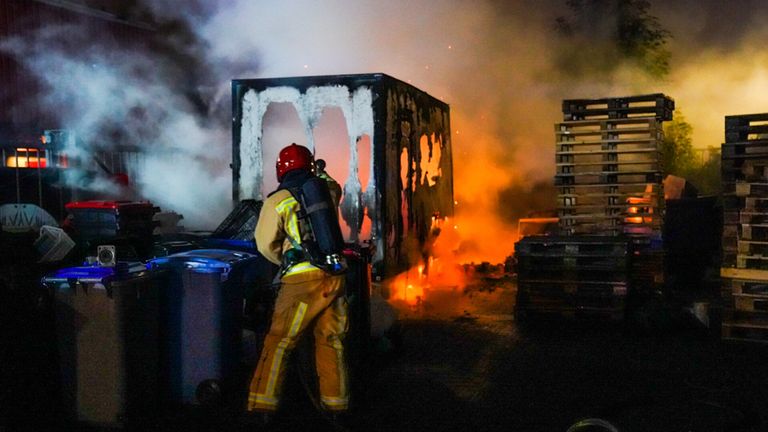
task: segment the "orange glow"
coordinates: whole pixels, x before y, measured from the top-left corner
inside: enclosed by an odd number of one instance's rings
[[[57,166],[61,168],[67,168],[69,167],[68,158],[66,154],[60,153],[58,156],[58,161]]]
[[[545,233],[548,227],[548,226],[556,224],[560,221],[558,217],[535,217],[533,218],[522,218],[518,220],[518,228],[517,233],[519,238],[532,235],[539,235]]]
[[[7,157],[6,162],[6,167],[13,168],[43,168],[47,167],[47,161],[45,157],[39,157],[39,150],[30,148],[16,148],[16,155]],[[37,156],[30,156],[30,153],[33,153]]]
[[[448,290],[463,288],[466,284],[464,272],[460,265],[458,250],[461,241],[456,229],[443,230],[442,226],[449,226],[449,218],[436,215],[432,216],[432,237],[426,242],[431,245],[412,268],[400,274],[388,283],[390,295],[390,300],[401,301],[410,306],[417,306],[427,299],[431,291]]]
[[[629,214],[653,214],[653,209],[651,206],[651,200],[650,196],[646,196],[642,197],[631,197],[627,198],[627,203],[631,205],[626,212]],[[624,222],[628,224],[635,224],[652,223],[653,217],[647,216],[630,216],[624,218]]]

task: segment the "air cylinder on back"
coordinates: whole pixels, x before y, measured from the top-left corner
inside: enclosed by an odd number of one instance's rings
[[[307,216],[313,232],[320,254],[324,256],[328,256],[340,253],[344,247],[344,240],[339,226],[337,210],[333,204],[326,181],[317,177],[313,177],[305,182],[302,186],[301,190],[302,194],[302,207]]]

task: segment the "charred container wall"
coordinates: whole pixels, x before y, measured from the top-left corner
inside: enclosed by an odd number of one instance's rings
[[[245,199],[263,200],[265,192],[262,188],[265,177],[274,175],[273,161],[264,159],[263,134],[263,117],[271,103],[292,103],[306,132],[307,145],[314,150],[313,130],[326,107],[340,108],[345,117],[350,149],[350,171],[346,178],[340,173],[331,173],[345,189],[340,208],[340,221],[351,229],[351,241],[360,242],[370,241],[374,245],[373,280],[381,280],[408,268],[410,257],[419,256],[432,228],[432,216],[453,216],[453,185],[449,106],[417,88],[384,74],[371,74],[234,80],[232,84],[233,106],[233,197],[236,202]],[[370,139],[371,162],[357,160],[356,142],[366,134]],[[364,191],[357,175],[357,167],[370,162],[370,177]],[[366,222],[370,224],[370,232],[360,231]]]

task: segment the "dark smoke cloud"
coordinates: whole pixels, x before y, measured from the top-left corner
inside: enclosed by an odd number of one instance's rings
[[[670,52],[669,73],[662,79],[648,74],[643,65],[643,49],[653,47],[653,38],[628,37],[641,48],[638,55],[631,43],[623,48],[612,39],[617,10],[605,12],[594,24],[578,18],[565,0],[477,0],[383,1],[361,0],[286,0],[152,1],[88,0],[95,7],[110,8],[126,18],[150,23],[159,31],[145,50],[114,48],[92,33],[78,41],[85,53],[57,53],[26,40],[18,54],[30,68],[45,78],[47,66],[85,83],[85,90],[63,84],[53,75],[46,80],[63,91],[54,96],[67,108],[76,124],[122,123],[126,117],[137,116],[142,138],[182,151],[201,167],[226,165],[230,156],[229,115],[229,81],[234,78],[385,72],[410,83],[451,104],[457,207],[481,215],[498,214],[500,204],[520,209],[504,214],[505,221],[525,213],[528,207],[546,206],[525,196],[555,175],[553,123],[562,120],[561,99],[665,92],[675,98],[694,128],[694,146],[718,145],[722,140],[723,115],[768,111],[764,96],[768,91],[768,54],[764,48],[768,30],[764,25],[768,4],[755,0],[728,2],[710,0],[652,1],[641,17],[658,17],[646,22],[646,29],[667,29],[673,36],[662,47]],[[193,178],[220,180],[221,187],[200,186],[206,196],[184,196],[193,202],[205,203],[218,196],[229,197],[228,170],[204,171]],[[601,65],[595,70],[586,68],[574,73],[563,65],[563,52],[578,50],[584,60]],[[556,28],[558,16],[572,24],[571,37],[562,37]],[[619,53],[612,58],[603,51],[583,51],[596,40],[598,48],[606,45]],[[111,104],[124,100],[131,102],[113,117]],[[486,243],[493,243],[500,230],[493,226]],[[181,192],[191,188],[182,181],[164,179],[181,185]],[[220,154],[209,164],[213,150]]]
[[[519,218],[556,215],[555,211],[555,203],[557,191],[552,181],[537,182],[532,185],[516,184],[502,190],[498,193],[498,211],[501,217],[509,223],[515,223]]]
[[[622,62],[630,62],[634,66],[654,77],[663,77],[669,73],[669,65],[670,53],[665,46],[671,35],[670,31],[663,27],[656,16],[652,15],[649,11],[651,4],[645,0],[567,0],[569,14],[559,16],[556,20],[556,32],[567,41],[559,55],[556,67],[570,76],[585,74],[592,79],[607,72],[613,72]]]
[[[720,0],[679,0],[675,1],[653,0],[652,10],[662,23],[666,23],[674,31],[676,44],[680,49],[675,51],[675,56],[683,57],[696,56],[701,49],[715,49],[725,51],[738,49],[745,40],[749,40],[758,32],[764,32],[764,26],[765,20],[768,15],[768,4],[761,0],[741,0],[737,2]]]
[[[0,49],[12,55],[42,86],[39,98],[48,111],[55,116],[54,126],[75,130],[78,136],[78,146],[67,151],[74,156],[87,157],[91,148],[126,144],[142,148],[145,156],[133,179],[143,195],[168,210],[185,214],[185,224],[190,227],[210,228],[223,219],[230,207],[231,186],[228,165],[231,153],[229,127],[229,98],[227,93],[230,63],[212,62],[207,42],[192,28],[194,23],[187,14],[161,15],[143,2],[125,2],[112,9],[104,2],[105,11],[117,13],[119,18],[140,22],[152,27],[155,31],[125,29],[136,32],[133,37],[112,33],[108,26],[94,26],[92,21],[74,21],[67,24],[55,23],[27,34],[0,41]],[[98,190],[104,189],[105,181],[95,181],[88,186]],[[82,187],[80,176],[71,179]],[[255,68],[255,62],[250,62],[246,68]]]

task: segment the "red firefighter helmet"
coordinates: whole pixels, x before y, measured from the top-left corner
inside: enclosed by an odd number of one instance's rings
[[[276,171],[278,182],[282,182],[283,179],[286,173],[297,169],[312,170],[314,163],[314,159],[312,154],[308,148],[292,143],[292,144],[282,149],[279,154],[276,163]]]

